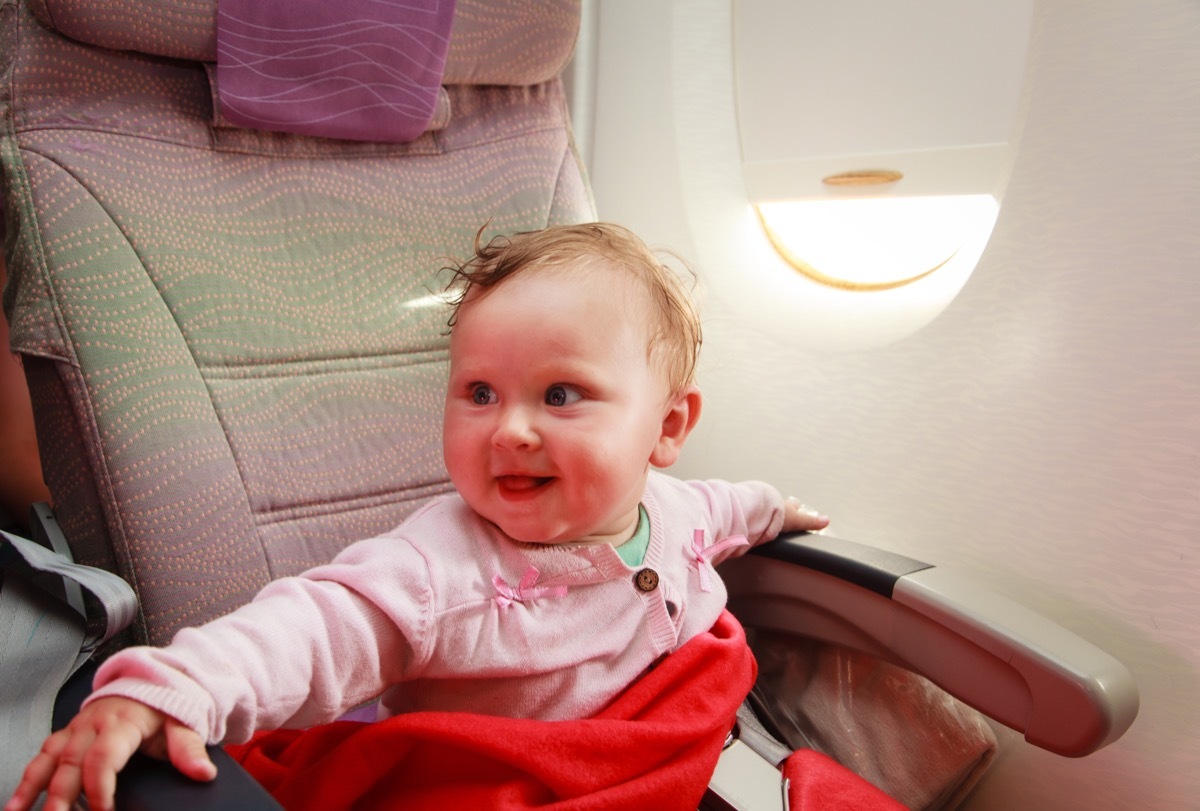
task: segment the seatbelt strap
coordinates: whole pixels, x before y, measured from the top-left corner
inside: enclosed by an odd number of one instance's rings
[[[74,563],[70,558],[33,541],[0,530],[0,563],[3,567],[3,583],[0,589],[0,743],[0,799],[10,797],[27,763],[36,754],[50,730],[55,699],[61,687],[97,647],[131,623],[137,611],[137,599],[131,587],[119,577],[107,571]],[[86,604],[95,607],[89,622],[80,587],[93,599]],[[60,576],[67,595],[63,599],[52,593]]]

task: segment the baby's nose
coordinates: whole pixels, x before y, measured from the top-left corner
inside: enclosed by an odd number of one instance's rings
[[[493,439],[494,445],[509,449],[526,449],[540,444],[540,438],[532,415],[528,413],[528,409],[520,407],[510,407],[502,411]]]

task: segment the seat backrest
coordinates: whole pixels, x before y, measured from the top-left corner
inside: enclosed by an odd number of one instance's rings
[[[347,544],[393,527],[427,498],[449,489],[440,450],[440,421],[448,345],[440,268],[469,255],[476,231],[487,223],[485,236],[595,218],[590,196],[573,143],[558,75],[569,55],[579,21],[578,1],[458,0],[442,82],[446,101],[428,131],[408,143],[361,142],[232,127],[215,109],[209,78],[216,55],[216,0],[0,0],[0,105],[4,114],[0,145],[9,271],[4,303],[34,401],[43,465],[58,519],[78,560],[121,573],[139,593],[142,611],[131,641],[163,643],[179,628],[230,611],[270,581],[327,560]]]

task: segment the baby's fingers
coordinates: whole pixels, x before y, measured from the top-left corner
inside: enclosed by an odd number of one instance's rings
[[[799,531],[818,532],[828,527],[830,522],[829,517],[821,514],[806,505],[801,504],[797,498],[789,497],[786,502],[783,532]]]
[[[202,736],[171,718],[165,721],[165,734],[168,759],[185,776],[198,781],[210,781],[216,777],[216,768],[209,756]]]
[[[81,769],[82,788],[91,811],[108,811],[113,808],[117,774],[125,766],[141,744],[142,736],[135,726],[120,722],[105,724],[100,730],[82,758]],[[51,796],[54,788],[52,783]]]
[[[70,738],[66,732],[60,732],[48,737],[38,754],[28,764],[15,791],[4,807],[4,811],[25,811],[33,807],[35,800],[42,791],[47,790],[53,780],[59,779],[64,790],[69,790],[70,779],[67,773],[74,767],[75,773],[75,781],[74,796],[79,795],[78,768],[60,762],[60,754]],[[63,778],[58,778],[57,774],[60,769],[65,769]],[[55,805],[48,803],[45,808],[56,811]],[[69,807],[69,801],[66,806],[58,807]]]

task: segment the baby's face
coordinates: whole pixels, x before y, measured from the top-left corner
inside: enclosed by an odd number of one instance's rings
[[[590,542],[621,543],[632,535],[637,523],[637,511],[668,408],[668,386],[647,360],[649,333],[638,286],[623,273],[577,272],[548,268],[510,279],[480,298],[471,298],[460,308],[451,338],[451,365],[444,424],[444,456],[453,484],[471,507],[514,539],[537,543]]]

